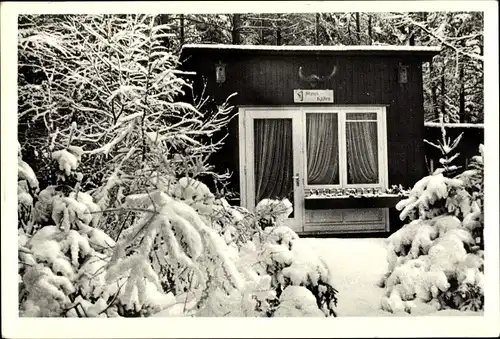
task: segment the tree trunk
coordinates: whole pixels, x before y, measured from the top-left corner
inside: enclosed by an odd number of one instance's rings
[[[167,14],[160,14],[158,18],[158,25],[165,25],[169,23],[170,23],[170,16]],[[169,51],[171,47],[171,43],[169,37],[168,38],[167,36],[162,38],[164,45]]]
[[[373,41],[372,34],[372,17],[369,13],[368,16],[368,29],[369,45],[372,45],[372,39]]]
[[[358,12],[355,13],[356,23],[356,31],[359,44],[361,44],[361,37],[360,20],[360,13]]]
[[[183,44],[184,46],[185,38],[185,29],[184,14],[180,14],[179,17],[179,32],[180,30],[179,37],[181,47]]]
[[[264,22],[261,17],[260,24],[260,44],[263,45],[264,45],[265,41],[264,40],[264,33],[263,28]],[[260,13],[259,16],[260,18]]]
[[[232,19],[232,44],[241,44],[241,38],[240,29],[242,21],[241,16],[241,14],[233,14]]]
[[[330,28],[333,34],[334,30],[331,28],[334,27],[334,22],[333,15],[329,15],[327,16],[322,16],[323,23],[322,28],[324,43],[327,45],[333,45],[331,44],[335,42],[334,41],[333,37],[329,31]]]
[[[465,107],[465,64],[463,59],[459,57],[458,61],[459,63],[459,116],[460,122],[468,122],[468,117],[466,116]],[[463,40],[462,39],[461,44],[462,48],[465,48],[465,41]]]
[[[319,13],[316,13],[315,19],[315,45],[319,45],[320,43],[319,31],[320,23],[320,17]]]
[[[414,32],[410,32],[409,43],[410,46],[415,46],[415,36]]]
[[[442,112],[444,118],[445,114],[445,64],[443,64],[442,74],[441,79],[441,94],[440,92],[441,98],[441,114]]]
[[[281,33],[281,27],[278,26],[276,30],[276,43],[278,46],[281,45],[282,40]]]
[[[437,101],[437,97],[436,88],[433,80],[434,70],[433,63],[431,59],[429,62],[429,80],[431,91],[431,113],[435,118],[439,118],[439,114],[437,108],[436,110]]]
[[[352,14],[350,14],[347,24],[348,25],[347,29],[348,27],[348,35],[349,45],[352,44],[351,29],[351,24]]]
[[[459,77],[459,87],[460,85],[459,92],[459,116],[460,122],[467,122],[467,119],[465,109],[465,98],[464,77],[464,65],[460,64]]]
[[[419,33],[419,39],[422,45],[430,40],[430,37],[427,35]],[[424,23],[424,25],[427,21],[428,16],[428,12],[421,12],[420,15],[420,21]]]

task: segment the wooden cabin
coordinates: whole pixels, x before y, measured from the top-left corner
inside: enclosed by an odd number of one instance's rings
[[[439,48],[415,46],[259,46],[202,44],[184,46],[181,52],[182,69],[196,73],[193,79],[194,91],[199,94],[202,90],[220,105],[230,94],[237,93],[230,101],[237,115],[228,126],[228,135],[224,148],[211,159],[219,170],[232,172],[231,189],[240,195],[237,202],[251,211],[260,200],[267,198],[288,198],[295,209],[286,222],[300,235],[378,234],[384,236],[400,227],[399,213],[393,207],[402,197],[385,192],[395,184],[408,189],[426,173],[424,150],[424,128],[422,63],[428,61],[439,52]]]

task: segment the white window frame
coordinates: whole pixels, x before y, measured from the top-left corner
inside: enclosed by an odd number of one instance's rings
[[[361,107],[350,107],[344,108],[342,114],[341,141],[341,154],[344,158],[344,167],[342,170],[344,173],[342,187],[349,188],[377,188],[386,189],[388,181],[387,148],[386,114],[386,110],[385,107]],[[377,184],[348,184],[347,171],[347,138],[346,133],[347,117],[347,113],[377,113],[377,142],[378,164],[378,169],[379,179]],[[368,120],[355,120],[360,122]]]
[[[330,107],[329,109],[315,107],[313,108],[306,108],[302,109],[303,121],[303,134],[304,138],[303,145],[304,143],[303,156],[304,161],[303,166],[303,177],[304,189],[323,189],[338,188],[342,188],[342,185],[344,172],[342,169],[344,165],[344,159],[341,154],[342,152],[340,127],[341,123],[340,110],[334,107]],[[337,114],[337,123],[338,131],[337,135],[338,139],[339,155],[339,184],[308,184],[307,161],[308,156],[307,151],[307,114],[317,114],[319,113]]]
[[[303,133],[304,139],[303,144],[304,164],[303,168],[304,178],[304,189],[311,189],[349,188],[377,188],[386,189],[388,186],[387,146],[386,106],[328,106],[326,107],[315,107],[311,108],[307,107],[302,108],[303,120]],[[317,113],[324,113],[337,114],[338,129],[339,163],[339,184],[326,184],[322,185],[308,184],[307,179],[307,159],[308,155],[306,150],[307,130],[306,118],[307,114],[314,114]],[[377,120],[355,120],[360,122],[364,121],[377,122],[377,142],[378,164],[378,183],[372,184],[348,184],[347,161],[347,142],[346,135],[347,113],[376,113]]]
[[[303,189],[354,188],[379,188],[384,189],[388,188],[387,136],[386,109],[386,105],[350,105],[342,106],[338,105],[304,106],[297,106],[286,105],[282,106],[239,106],[239,150],[240,172],[240,197],[242,206],[252,205],[252,200],[248,198],[250,194],[248,184],[249,180],[253,179],[252,169],[247,168],[248,159],[252,159],[253,155],[249,151],[246,146],[246,142],[251,137],[245,112],[252,111],[264,111],[283,112],[283,118],[290,116],[290,112],[300,115],[301,140],[299,142],[303,156],[302,161],[301,185]],[[307,180],[306,123],[306,113],[331,113],[338,114],[339,142],[339,184],[333,185],[308,185]],[[377,113],[377,127],[379,183],[373,184],[347,184],[347,163],[346,140],[346,113]]]

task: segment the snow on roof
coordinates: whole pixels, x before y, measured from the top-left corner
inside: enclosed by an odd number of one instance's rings
[[[484,124],[482,123],[444,123],[444,127],[449,128],[477,128],[484,129]],[[425,122],[424,125],[426,127],[441,127],[441,123],[435,122]]]
[[[318,46],[314,45],[308,46],[286,45],[242,45],[220,44],[187,44],[182,47],[182,53],[186,50],[209,50],[232,51],[251,51],[274,52],[341,52],[339,53],[346,52],[374,52],[391,54],[404,53],[415,53],[436,54],[440,52],[441,48],[438,46],[416,46],[378,45],[369,45],[331,46]]]

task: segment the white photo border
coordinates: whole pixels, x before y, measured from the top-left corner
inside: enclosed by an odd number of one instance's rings
[[[186,338],[287,337],[291,338],[320,337],[462,337],[499,336],[499,207],[498,192],[499,182],[498,159],[498,3],[494,1],[303,1],[245,1],[241,2],[203,1],[198,2],[164,1],[160,2],[1,2],[1,161],[2,167],[1,184],[2,336],[9,338],[142,338]],[[17,146],[17,14],[70,13],[190,13],[195,9],[197,13],[294,12],[314,12],[449,11],[484,11],[485,54],[484,85],[485,129],[485,245],[486,251],[485,268],[486,276],[484,317],[388,317],[306,318],[248,318],[132,318],[87,319],[19,318],[17,298],[17,233],[13,223],[17,220],[17,188],[16,184]]]

